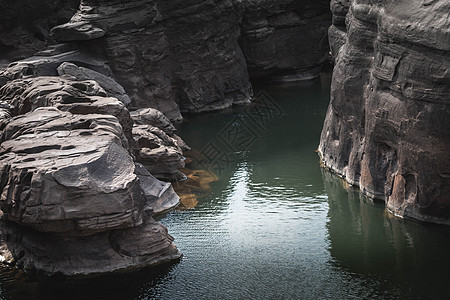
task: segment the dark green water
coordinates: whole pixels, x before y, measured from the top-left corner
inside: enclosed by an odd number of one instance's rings
[[[1,297],[5,299],[299,299],[448,299],[450,295],[450,232],[449,228],[426,225],[393,217],[385,211],[383,204],[373,203],[354,190],[346,188],[341,179],[320,168],[318,157],[315,152],[329,99],[329,75],[324,74],[321,79],[301,84],[260,87],[276,102],[274,114],[264,115],[259,119],[247,108],[233,112],[208,114],[190,118],[179,126],[179,133],[192,147],[205,152],[212,158],[206,166],[215,168],[221,180],[213,184],[211,192],[199,201],[199,205],[191,210],[171,213],[160,221],[168,227],[184,257],[178,264],[120,276],[111,276],[87,280],[45,280],[25,277],[16,272],[4,269],[0,274]]]

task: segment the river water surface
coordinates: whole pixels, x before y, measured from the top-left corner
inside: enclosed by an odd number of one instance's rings
[[[171,213],[159,220],[168,227],[184,257],[178,264],[120,276],[111,276],[88,280],[53,280],[29,278],[16,271],[4,269],[0,272],[1,298],[6,299],[298,299],[448,299],[450,291],[450,230],[445,227],[433,226],[396,218],[387,213],[382,203],[374,203],[347,185],[338,177],[321,168],[316,150],[329,98],[330,75],[324,73],[320,79],[299,84],[260,86],[256,91],[264,90],[264,100],[270,104],[274,113],[256,118],[247,108],[226,112],[189,117],[179,127],[179,133],[190,146],[206,154],[220,179],[214,183],[195,208]]]

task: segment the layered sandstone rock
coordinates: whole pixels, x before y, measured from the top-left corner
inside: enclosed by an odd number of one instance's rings
[[[235,104],[241,104],[249,102],[253,94],[252,88],[248,77],[246,61],[238,42],[240,31],[239,23],[240,15],[230,0],[210,1],[187,0],[171,1],[162,1],[158,0],[157,3],[162,15],[165,32],[167,36],[172,57],[175,62],[173,83],[176,90],[181,111],[194,113],[225,108]]]
[[[179,253],[165,227],[153,221],[152,215],[165,212],[178,205],[179,199],[170,184],[155,179],[175,180],[186,179],[179,169],[185,166],[183,152],[190,149],[176,133],[171,120],[181,120],[181,112],[200,112],[220,109],[236,104],[249,103],[253,93],[248,74],[246,59],[239,43],[245,44],[247,59],[256,58],[256,65],[269,58],[274,62],[264,66],[264,75],[279,75],[285,71],[298,76],[300,70],[315,69],[323,60],[323,41],[324,3],[296,4],[292,1],[280,1],[275,6],[266,1],[248,1],[232,0],[206,1],[82,0],[76,13],[72,15],[77,0],[60,3],[42,0],[38,5],[19,0],[5,5],[8,15],[0,25],[0,48],[2,52],[0,78],[0,157],[1,215],[0,253],[6,262],[15,261],[20,268],[40,270],[48,274],[59,272],[68,275],[89,274],[143,267],[180,258]],[[251,39],[254,14],[258,19],[263,6],[263,15],[274,34]],[[307,45],[296,40],[303,35],[309,36]],[[271,46],[271,51],[256,50],[261,45]],[[11,27],[14,17],[18,24]],[[314,51],[318,42],[320,50]]]
[[[328,57],[328,46],[327,31],[330,24],[329,0],[311,1],[294,1],[290,0],[274,1],[263,1],[244,1],[243,8],[242,34],[240,42],[247,60],[250,76],[255,77],[265,77],[270,76],[276,80],[290,81],[310,79],[319,76],[322,64]]]
[[[333,60],[335,60],[337,56],[339,51],[346,42],[346,26],[345,21],[348,10],[350,4],[350,0],[331,0],[330,6],[332,14],[332,24],[328,30],[328,36],[331,55]]]
[[[450,224],[450,135],[448,129],[450,125],[450,34],[448,23],[450,8],[448,1],[360,1],[351,1],[347,19],[347,39],[337,57],[332,82],[331,101],[322,133],[319,151],[326,166],[345,177],[348,182],[360,186],[361,190],[372,197],[385,200],[388,208],[397,215],[429,222]]]
[[[32,111],[39,107],[44,107],[53,106],[63,111],[67,111],[77,114],[90,114],[94,113],[110,115],[117,117],[128,139],[124,138],[124,145],[131,141],[132,120],[128,111],[123,104],[117,98],[109,97],[105,90],[94,80],[78,81],[62,77],[50,76],[40,76],[14,80],[9,82],[0,88],[0,102],[9,104],[11,114],[15,116]]]
[[[62,112],[54,107],[38,109],[31,113],[14,118],[3,131],[0,138],[1,143],[2,209],[5,218],[41,231],[60,232],[73,232],[79,234],[86,234],[109,228],[137,226],[142,223],[141,213],[146,203],[141,194],[138,178],[134,173],[134,162],[122,143],[123,135],[122,129],[117,119],[112,116],[95,114],[77,115]]]
[[[151,125],[135,125],[132,131],[134,139],[137,145],[135,153],[137,161],[141,162],[156,178],[163,180],[172,181],[183,180],[186,176],[178,170],[185,167],[183,151],[178,145],[177,141],[166,134],[160,129]]]
[[[82,0],[78,11],[68,23],[57,26],[52,30],[52,37],[61,42],[83,42],[84,49],[101,56],[110,63],[115,78],[124,88],[131,99],[133,108],[153,107],[161,111],[172,120],[181,120],[180,111],[195,113],[220,109],[236,104],[248,103],[253,94],[246,65],[255,77],[276,76],[286,80],[307,79],[318,75],[321,66],[328,54],[327,29],[330,23],[328,1],[308,1],[300,3],[291,0],[269,1],[242,1],[236,0],[204,1],[194,0],[184,1],[104,0],[100,1]]]
[[[2,132],[0,139],[0,156],[2,228],[2,255],[25,269],[36,269],[48,274],[58,272],[68,275],[82,275],[133,268],[139,268],[179,258],[180,254],[174,245],[164,226],[153,221],[151,217],[153,208],[162,209],[155,204],[155,199],[163,195],[165,199],[177,200],[174,192],[152,177],[146,178],[146,182],[139,181],[142,170],[136,171],[137,167],[124,145],[122,127],[115,116],[94,114],[79,115],[61,111],[53,107],[44,107],[12,119]]]
[[[30,1],[19,0],[15,1],[2,1],[0,4],[0,9],[2,17],[0,20],[0,67],[13,61],[34,55],[36,51],[44,50],[50,44],[55,42],[49,35],[51,28],[70,19],[76,10],[79,4],[79,0],[53,1],[55,0]]]

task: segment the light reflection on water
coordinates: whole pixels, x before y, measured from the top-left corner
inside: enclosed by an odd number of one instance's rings
[[[0,271],[1,297],[7,299],[288,299],[396,299],[445,298],[449,275],[450,232],[448,228],[429,226],[395,218],[386,213],[383,204],[372,203],[355,191],[344,186],[341,179],[320,168],[315,151],[328,102],[329,76],[325,74],[321,79],[300,85],[266,87],[266,91],[275,98],[286,113],[284,117],[272,121],[250,149],[238,155],[230,166],[221,172],[219,181],[211,184],[212,189],[194,209],[171,213],[161,220],[168,228],[185,257],[178,264],[121,276],[112,276],[82,281],[27,280],[16,272]],[[218,133],[236,115],[230,112],[204,115],[189,119],[179,127],[180,134],[192,147],[200,149]]]

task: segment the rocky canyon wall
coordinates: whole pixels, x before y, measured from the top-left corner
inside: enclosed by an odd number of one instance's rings
[[[266,77],[270,76],[272,80],[285,81],[293,81],[318,77],[323,62],[328,59],[328,46],[327,31],[330,21],[329,0],[309,1],[300,1],[284,0],[282,1],[244,1],[242,17],[240,43],[246,57],[250,76],[254,78]]]
[[[180,201],[169,181],[185,180],[183,152],[190,149],[177,134],[171,120],[182,120],[181,112],[192,113],[221,109],[236,104],[250,103],[253,93],[249,76],[276,76],[283,79],[296,80],[317,76],[321,65],[327,56],[326,29],[329,24],[328,2],[324,1],[292,1],[190,0],[186,1],[110,0],[57,1],[47,0],[35,2],[19,0],[0,4],[1,19],[0,24],[0,259],[26,270],[37,270],[46,274],[84,275],[137,269],[179,259],[181,255],[165,227],[152,218],[177,206]]]
[[[330,103],[321,137],[319,152],[325,165],[342,176],[351,184],[358,185],[363,192],[371,197],[385,201],[388,209],[396,215],[433,223],[450,224],[450,25],[450,2],[443,0],[386,1],[380,0],[336,0],[331,3],[333,14],[333,24],[329,31],[331,47],[336,63],[334,67]]]
[[[106,0],[98,1],[82,0],[78,11],[68,23],[55,27],[52,31],[52,37],[59,41],[83,41],[83,48],[96,53],[109,63],[115,78],[124,88],[132,100],[132,107],[156,107],[172,120],[181,120],[181,112],[195,113],[226,108],[234,104],[249,103],[253,94],[248,72],[254,77],[269,76],[278,76],[285,79],[296,80],[318,76],[321,66],[328,54],[327,31],[330,21],[330,15],[327,1],[242,1],[238,0],[202,1],[196,0],[182,1]]]

